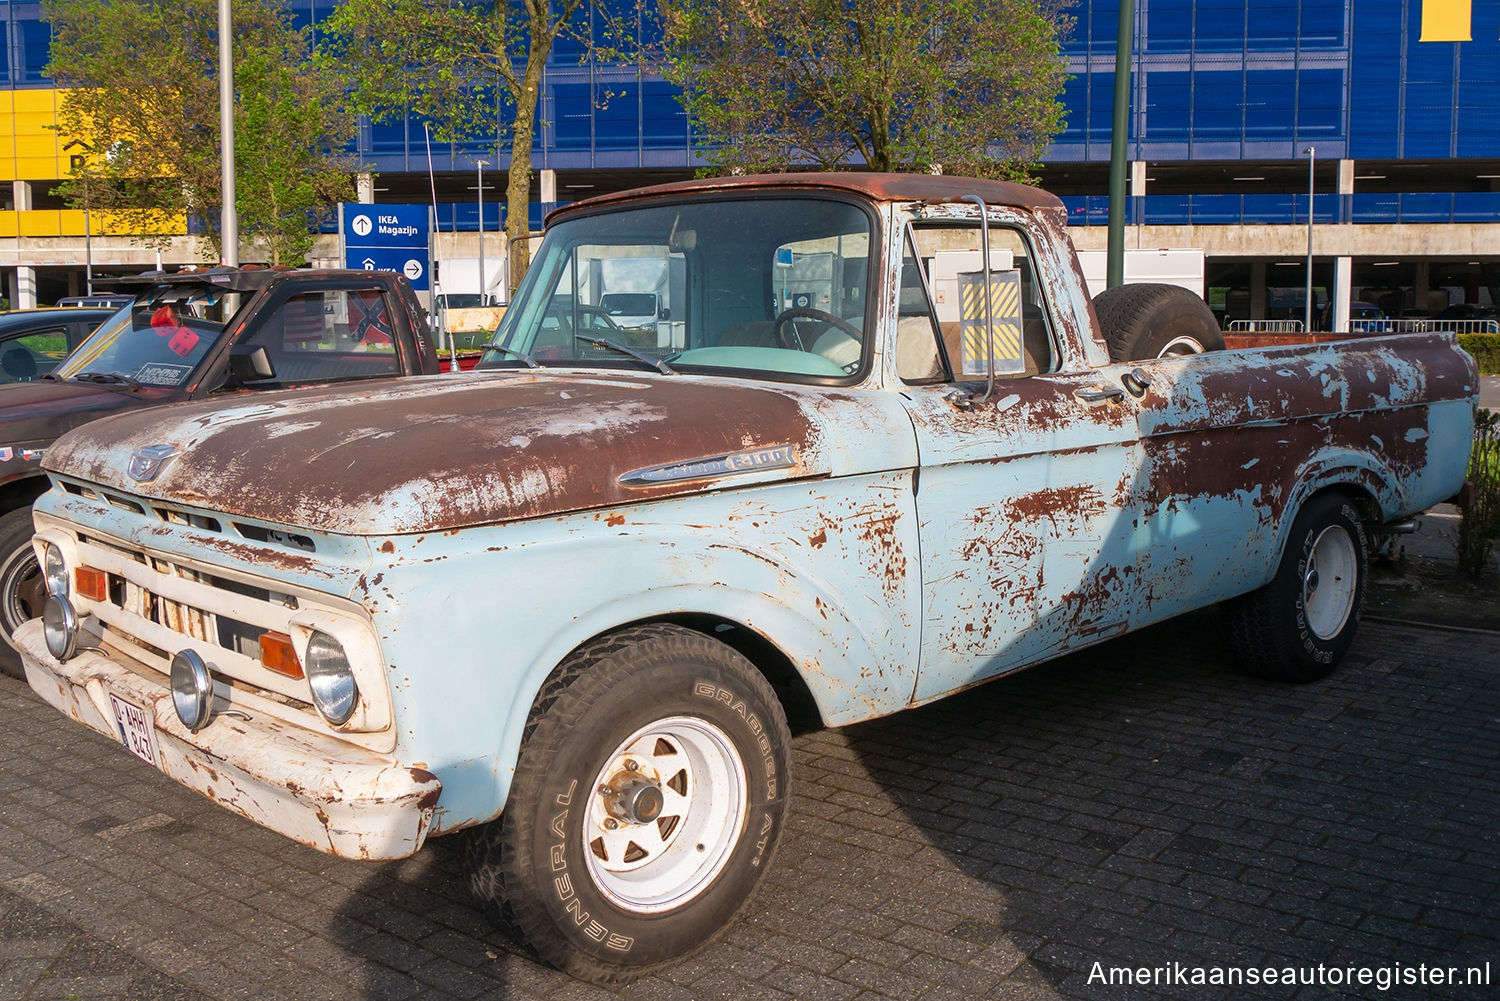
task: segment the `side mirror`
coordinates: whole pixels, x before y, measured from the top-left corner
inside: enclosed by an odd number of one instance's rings
[[[271,379],[275,374],[264,346],[254,346],[236,345],[231,348],[229,362],[230,374],[235,383],[242,384]]]
[[[671,310],[667,307],[663,306],[659,312],[659,319],[666,321],[671,319]]]

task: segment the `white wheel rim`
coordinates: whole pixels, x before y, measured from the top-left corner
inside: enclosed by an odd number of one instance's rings
[[[1205,349],[1200,341],[1191,337],[1177,337],[1166,344],[1159,352],[1158,357],[1205,353]]]
[[[636,913],[657,913],[678,907],[702,893],[727,863],[744,830],[747,811],[747,774],[742,756],[724,731],[701,719],[674,716],[645,726],[615,748],[593,781],[582,832],[584,860],[596,886],[617,906]],[[660,794],[660,807],[651,820],[641,820],[622,806],[631,789],[645,789],[650,797]]]
[[[1330,527],[1323,530],[1315,540],[1309,554],[1303,579],[1303,605],[1309,630],[1321,640],[1330,640],[1342,631],[1353,611],[1357,584],[1358,562],[1354,542],[1346,531],[1339,527]]]

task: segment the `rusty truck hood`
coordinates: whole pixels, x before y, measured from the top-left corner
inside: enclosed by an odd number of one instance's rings
[[[915,461],[910,425],[879,396],[736,380],[574,371],[417,378],[370,389],[326,388],[120,415],[61,438],[46,455],[46,469],[140,496],[276,523],[335,533],[373,535],[448,530],[753,483],[907,466]],[[155,445],[177,449],[144,483],[131,475],[131,456]],[[837,421],[822,416],[830,407],[840,410]]]

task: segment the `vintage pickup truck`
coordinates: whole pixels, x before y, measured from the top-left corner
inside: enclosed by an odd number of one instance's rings
[[[390,383],[354,399],[322,389],[116,416],[60,439],[44,460],[53,486],[35,505],[37,551],[50,593],[43,618],[19,630],[29,683],[47,701],[189,787],[300,842],[345,858],[392,859],[415,853],[429,836],[466,829],[474,882],[549,961],[584,979],[622,981],[690,954],[731,921],[766,872],[783,831],[791,782],[787,707],[834,727],[889,714],[1204,606],[1223,602],[1238,655],[1267,677],[1306,682],[1331,672],[1354,640],[1365,584],[1367,532],[1453,496],[1464,480],[1479,383],[1472,362],[1446,334],[1367,338],[1355,343],[1196,353],[1213,328],[1171,291],[1111,296],[1102,329],[1073,254],[1060,201],[1033,188],[953,177],[818,174],[702,180],[596,198],[559,210],[479,372],[462,381]],[[620,345],[591,323],[605,260],[655,257],[682,278],[657,345]],[[1108,344],[1148,360],[1111,362]]]
[[[31,504],[48,483],[39,461],[56,436],[109,413],[212,397],[302,385],[436,372],[439,366],[424,313],[405,277],[390,273],[320,270],[212,268],[115,280],[114,285],[133,291],[128,303],[50,371],[0,386],[0,640],[0,671],[21,677],[21,663],[10,637],[21,623],[40,614],[46,595],[32,548]]]

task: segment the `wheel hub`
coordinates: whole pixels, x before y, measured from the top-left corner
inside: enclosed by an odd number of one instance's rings
[[[656,820],[661,814],[666,799],[659,786],[633,773],[625,772],[602,788],[604,810],[616,821],[631,824],[644,824]]]
[[[746,824],[747,789],[744,763],[732,741],[713,724],[693,717],[668,717],[638,730],[617,747],[595,779],[583,829],[585,862],[597,887],[619,906],[639,914],[667,910],[700,893],[727,862]]]

